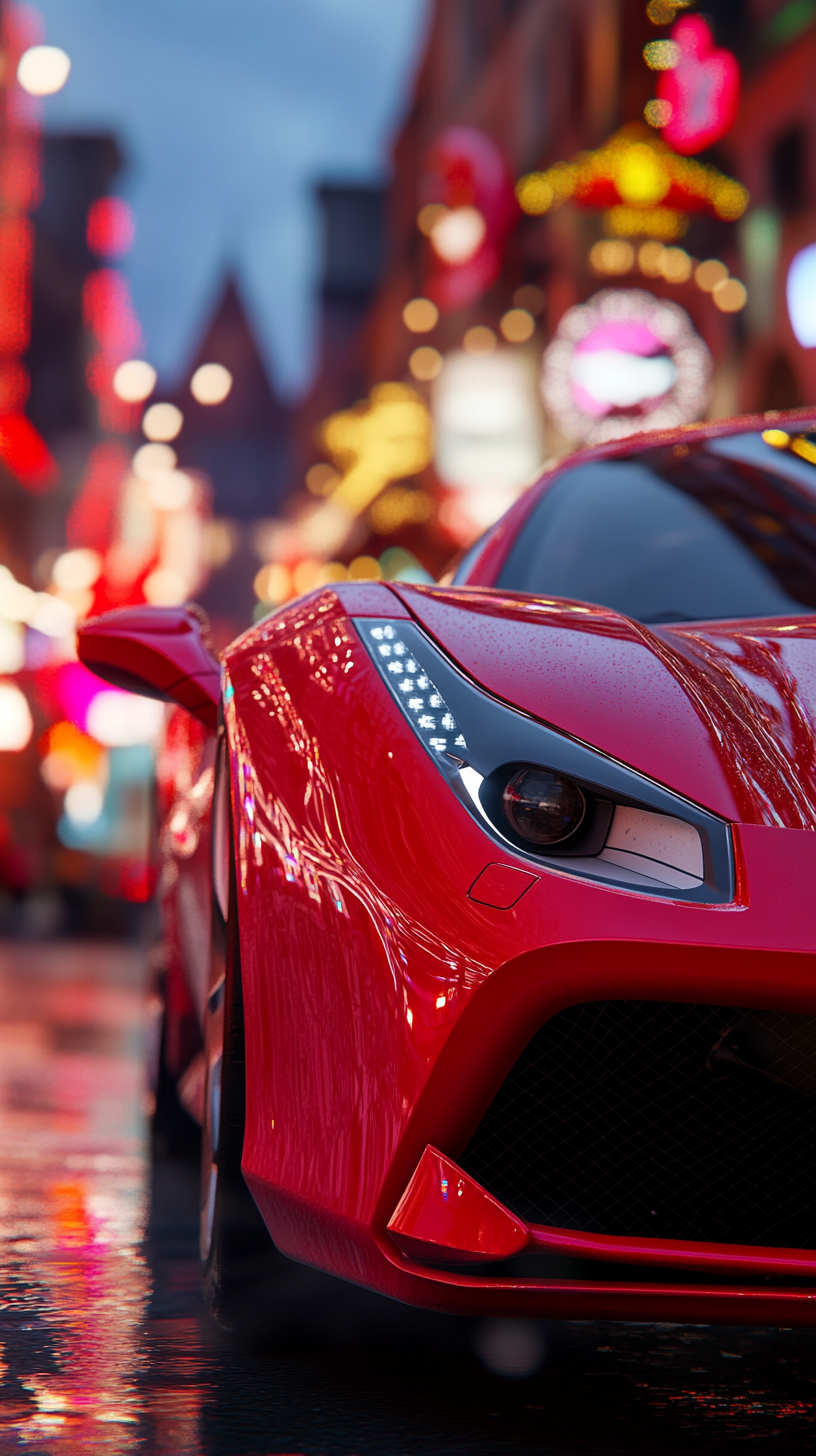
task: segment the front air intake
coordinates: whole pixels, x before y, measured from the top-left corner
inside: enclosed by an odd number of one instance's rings
[[[691,1004],[609,1001],[573,1006],[554,1015],[534,1036],[504,1082],[461,1158],[460,1166],[517,1215],[529,1222],[608,1234],[805,1249],[816,1248],[816,1018]]]

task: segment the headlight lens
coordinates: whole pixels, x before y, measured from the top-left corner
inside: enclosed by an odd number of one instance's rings
[[[529,843],[541,846],[556,845],[571,836],[580,826],[586,814],[586,800],[580,788],[571,779],[542,768],[529,767],[516,772],[506,785],[503,794],[503,804],[506,815],[516,833]]]

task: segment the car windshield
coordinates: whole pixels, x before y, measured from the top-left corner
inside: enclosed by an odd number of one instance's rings
[[[522,527],[496,582],[497,587],[537,595],[560,596],[604,605],[647,624],[816,613],[816,462],[816,445],[808,435],[791,439],[781,431],[768,431],[783,443],[770,445],[761,435],[747,435],[644,451],[630,457],[586,463],[565,471],[544,494]]]

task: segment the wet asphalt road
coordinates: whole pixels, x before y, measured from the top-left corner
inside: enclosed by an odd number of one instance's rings
[[[0,1453],[171,1453],[175,1456],[316,1456],[471,1452],[478,1456],[525,1456],[530,1453],[714,1452],[743,1441],[754,1451],[804,1450],[813,1445],[816,1416],[816,1332],[643,1325],[570,1324],[508,1327],[414,1316],[388,1304],[371,1323],[372,1303],[348,1301],[342,1285],[328,1288],[329,1314],[317,1344],[300,1334],[264,1348],[244,1346],[217,1330],[201,1304],[196,1248],[197,1173],[192,1158],[166,1152],[150,1165],[142,1048],[143,958],[133,950],[107,946],[5,944],[0,957]],[[544,1354],[539,1372],[526,1379],[500,1379],[484,1367],[519,1342]]]

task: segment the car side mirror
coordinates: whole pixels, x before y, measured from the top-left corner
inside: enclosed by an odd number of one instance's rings
[[[212,732],[216,732],[220,691],[220,672],[218,663],[205,641],[205,617],[189,606],[155,607],[144,606],[115,610],[84,622],[77,633],[78,657],[83,664],[113,686],[145,696],[174,703],[186,709]]]

